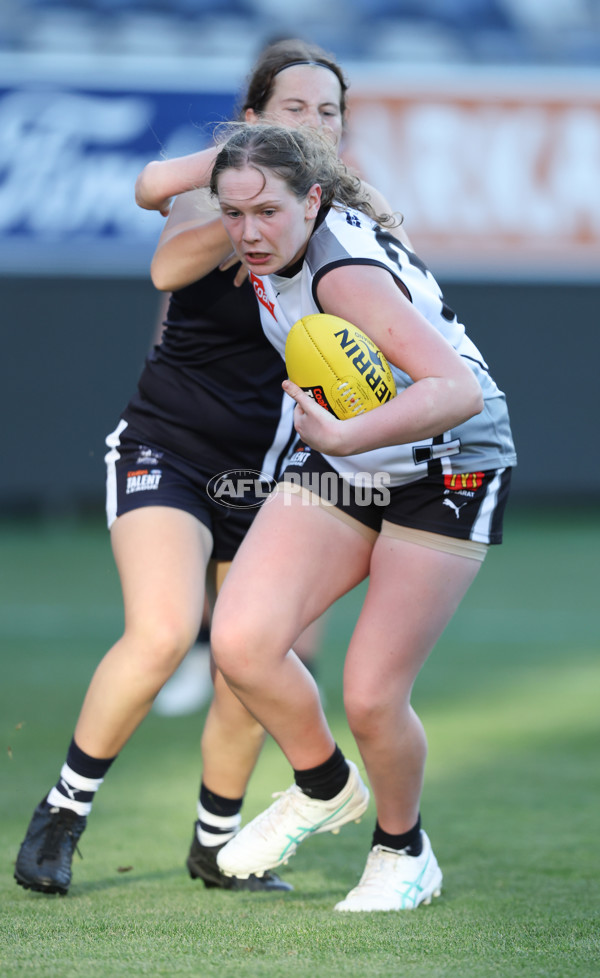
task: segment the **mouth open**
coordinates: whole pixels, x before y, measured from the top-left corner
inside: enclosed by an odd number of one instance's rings
[[[249,262],[263,262],[267,260],[271,257],[269,253],[261,252],[246,252],[245,256],[245,260]]]

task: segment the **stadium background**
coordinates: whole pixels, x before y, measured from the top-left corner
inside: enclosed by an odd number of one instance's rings
[[[295,33],[321,43],[340,59],[351,81],[347,157],[405,214],[406,226],[420,254],[431,267],[507,393],[521,462],[514,483],[515,498],[560,501],[597,497],[600,486],[595,395],[600,342],[595,316],[600,302],[600,4],[594,0],[459,0],[362,0],[304,3],[301,20],[290,5],[264,0],[7,0],[0,13],[0,294],[3,322],[3,447],[0,505],[5,512],[74,512],[102,507],[104,439],[132,390],[156,326],[158,299],[147,270],[162,218],[135,209],[133,179],[147,159],[194,150],[209,141],[214,124],[231,116],[249,67],[264,42]]]
[[[302,0],[300,14],[285,0],[0,0],[0,249],[2,460],[0,480],[0,972],[2,978],[166,975],[328,978],[459,975],[465,978],[580,978],[599,974],[598,723],[598,453],[596,448],[600,205],[600,0]],[[372,816],[335,837],[318,836],[290,867],[296,893],[267,909],[252,895],[199,890],[183,871],[197,799],[201,714],[165,719],[152,712],[118,761],[98,800],[67,901],[39,899],[13,885],[13,864],[30,812],[57,774],[91,673],[122,628],[122,599],[104,520],[104,439],[132,390],[155,329],[159,302],[147,271],[162,219],[135,210],[132,181],[148,158],[195,149],[230,111],[251,63],[265,41],[285,33],[305,36],[337,54],[352,82],[348,152],[406,216],[407,229],[490,362],[509,399],[520,459],[506,522],[506,546],[496,549],[418,680],[414,703],[426,722],[430,748],[423,809],[447,879],[444,898],[433,913],[339,921],[330,908],[355,883],[372,827]],[[340,701],[343,657],[362,592],[344,598],[329,617],[318,676],[337,741],[358,761]],[[289,777],[288,764],[269,740],[249,789],[245,813],[251,818]]]

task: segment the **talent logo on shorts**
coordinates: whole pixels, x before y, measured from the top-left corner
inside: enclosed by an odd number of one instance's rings
[[[303,466],[310,457],[311,451],[308,446],[304,446],[297,449],[286,464],[299,467]]]
[[[158,489],[162,475],[162,471],[158,469],[149,470],[145,468],[127,472],[126,489],[126,494],[129,494],[142,491],[154,490]]]
[[[206,491],[209,497],[218,504],[228,508],[239,509],[249,509],[258,508],[271,494],[276,484],[276,480],[257,470],[247,469],[227,470],[212,477],[207,484]]]

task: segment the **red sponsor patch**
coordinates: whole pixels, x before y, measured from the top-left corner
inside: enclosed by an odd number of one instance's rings
[[[145,468],[144,469],[140,469],[127,472],[127,477],[135,477],[144,475],[148,474],[149,469]]]
[[[314,397],[318,404],[324,408],[329,411],[331,410],[326,398],[322,387],[316,386],[312,388],[312,390]]]
[[[276,321],[274,309],[274,303],[267,299],[264,287],[261,279],[257,277],[254,273],[250,272],[250,277],[257,299],[271,314]]]
[[[450,490],[473,489],[479,488],[482,484],[484,476],[484,472],[477,472],[473,473],[467,473],[448,475],[444,475],[444,484],[445,488]]]

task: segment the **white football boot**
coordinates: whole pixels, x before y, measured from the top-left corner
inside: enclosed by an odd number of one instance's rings
[[[414,909],[420,904],[430,904],[433,897],[441,895],[442,875],[426,833],[422,831],[423,849],[419,856],[411,856],[402,851],[393,850],[378,844],[370,851],[364,872],[358,885],[349,892],[346,898],[335,906],[336,911],[362,912],[377,911],[394,911]]]
[[[346,786],[331,800],[312,799],[295,785],[274,795],[277,800],[266,810],[242,828],[238,834],[219,851],[217,858],[219,868],[226,875],[244,879],[251,874],[259,875],[287,861],[295,852],[299,844],[310,836],[331,831],[335,833],[345,824],[351,821],[359,822],[369,803],[369,791],[361,779],[355,764],[348,760],[350,772]]]

